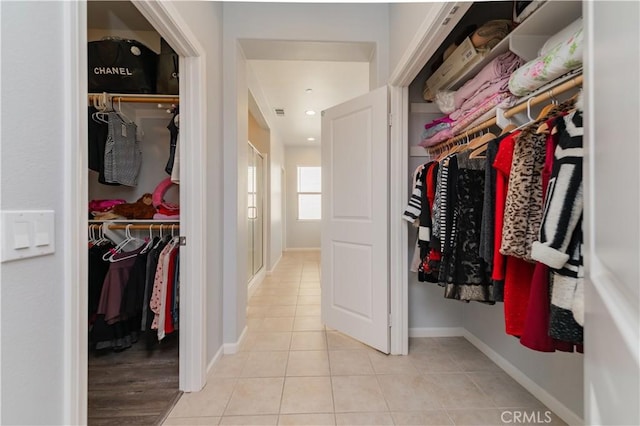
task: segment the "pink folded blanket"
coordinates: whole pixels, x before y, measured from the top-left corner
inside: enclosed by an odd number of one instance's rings
[[[454,93],[454,105],[457,110],[468,100],[478,93],[492,86],[496,89],[494,93],[508,90],[508,80],[504,83],[504,79],[510,77],[515,70],[524,64],[524,61],[512,52],[508,51],[496,57],[483,68],[475,77],[468,81]]]

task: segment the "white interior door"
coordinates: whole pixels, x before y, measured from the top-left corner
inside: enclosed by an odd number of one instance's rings
[[[388,205],[388,89],[386,86],[322,112],[322,248],[321,273],[322,297],[322,318],[325,324],[385,353],[389,353]]]

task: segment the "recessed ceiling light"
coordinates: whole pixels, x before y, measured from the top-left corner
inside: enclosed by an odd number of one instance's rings
[[[313,90],[311,88],[307,88],[305,91],[307,93],[312,93]]]
[[[307,141],[311,141],[310,142],[317,140],[313,137],[309,137],[308,136]]]
[[[309,110],[305,111],[305,114],[309,116],[312,116],[316,114],[317,113],[313,110]]]

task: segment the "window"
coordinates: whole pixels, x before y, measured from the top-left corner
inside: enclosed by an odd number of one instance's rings
[[[297,167],[297,185],[298,207],[298,220],[321,220],[321,167]]]

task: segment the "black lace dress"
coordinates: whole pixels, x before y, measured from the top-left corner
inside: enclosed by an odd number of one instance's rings
[[[447,226],[448,233],[442,260],[439,280],[445,287],[445,297],[465,301],[476,301],[493,303],[493,288],[488,265],[480,256],[480,247],[482,216],[484,197],[485,167],[485,161],[481,158],[470,159],[468,152],[458,154],[456,170],[450,170],[450,178],[449,185],[453,187],[450,196],[448,204],[450,209],[449,214],[451,224]]]

